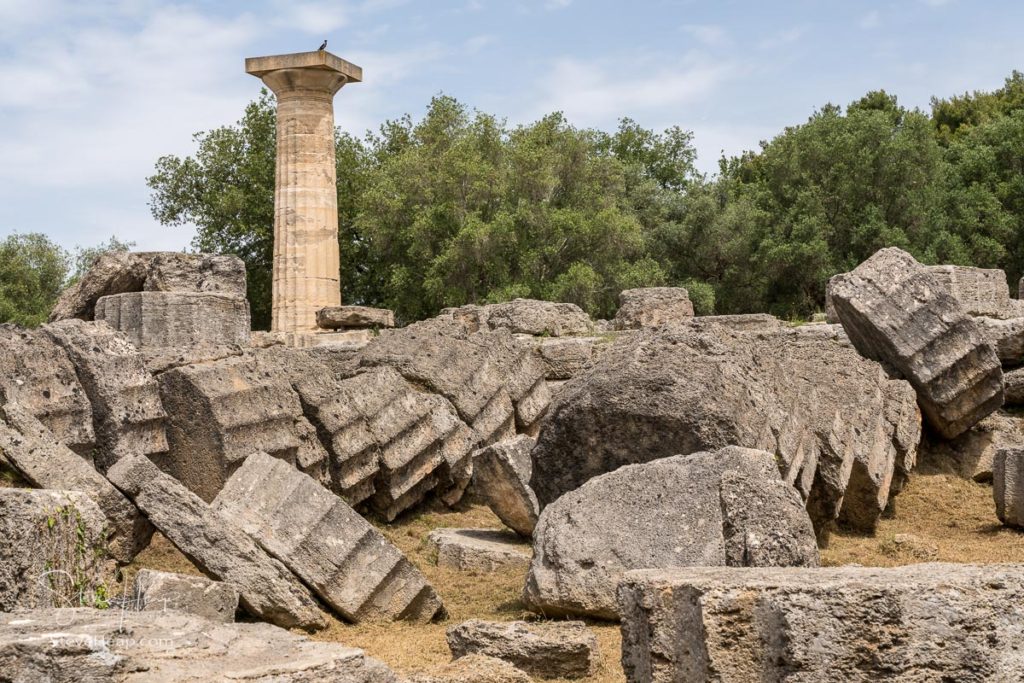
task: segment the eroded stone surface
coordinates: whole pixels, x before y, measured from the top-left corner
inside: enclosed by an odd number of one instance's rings
[[[9,488],[0,488],[0,612],[43,607],[75,607],[100,605],[115,589],[115,566],[107,554],[106,519],[99,507],[83,492]]]
[[[668,323],[679,323],[693,317],[694,310],[686,289],[679,287],[651,287],[621,291],[619,298],[619,308],[612,322],[615,330],[637,329],[658,326]]]
[[[349,621],[406,619],[423,621],[430,620],[442,611],[441,600],[422,574],[378,531],[339,498],[313,480],[282,461],[263,453],[252,454],[227,483],[214,502],[213,509],[244,530],[268,552],[292,570],[328,604]]]
[[[456,318],[468,325],[473,331],[482,330],[507,330],[511,332],[530,335],[555,337],[590,334],[593,330],[593,323],[587,314],[575,304],[551,302],[540,300],[518,298],[508,302],[479,306],[472,305],[446,310]]]
[[[1024,527],[1024,445],[997,450],[993,465],[993,492],[998,519],[1006,525],[1017,527]]]
[[[406,683],[530,683],[532,679],[523,671],[504,661],[483,655],[468,655],[430,672],[414,674],[406,679]]]
[[[253,616],[286,628],[323,629],[327,624],[325,616],[308,590],[281,562],[267,554],[241,529],[213,509],[174,478],[162,472],[144,456],[124,457],[107,472],[108,478],[138,506],[169,541],[207,575],[231,584],[238,589],[242,607]]]
[[[1024,318],[1018,317],[1006,319],[1000,319],[985,317],[976,317],[975,321],[978,325],[984,337],[995,350],[1000,362],[1005,366],[1015,366],[1024,362]]]
[[[992,481],[994,455],[1002,448],[1024,445],[1024,416],[997,411],[954,439],[948,440],[926,430],[922,437],[919,449],[919,467],[937,471],[948,472],[983,483]]]
[[[257,681],[263,683],[308,683],[316,680],[337,683],[398,683],[394,674],[382,663],[365,655],[363,651],[331,643],[317,642],[265,623],[222,623],[184,612],[123,612],[119,610],[70,610],[42,610],[0,615],[0,671],[15,681],[48,681],[54,683],[80,683],[84,681],[122,681],[126,683],[197,683],[211,681]]]
[[[542,507],[595,476],[628,464],[737,444],[775,453],[784,479],[799,489],[820,532],[836,517],[870,531],[891,495],[898,490],[914,465],[921,424],[914,392],[905,381],[891,380],[877,363],[865,359],[851,349],[830,339],[797,337],[784,330],[775,333],[734,331],[715,324],[689,325],[635,332],[619,338],[590,370],[565,384],[550,410],[533,453],[534,469],[531,484]]]
[[[512,439],[498,442],[476,452],[473,456],[474,491],[505,524],[522,536],[530,537],[537,522],[539,507],[536,497],[529,485],[532,469],[531,451],[535,444],[535,440],[525,435],[520,435]]]
[[[238,592],[232,585],[201,576],[180,574],[141,568],[134,579],[131,608],[142,611],[166,611],[170,610],[190,613],[217,622],[234,622],[239,600]]]
[[[30,330],[3,323],[0,327],[0,399],[17,402],[45,425],[60,442],[82,455],[91,457],[96,440],[93,424],[92,407],[67,353],[41,330]]]
[[[529,566],[531,555],[530,548],[509,532],[487,529],[446,529],[433,530],[428,537],[428,544],[437,551],[437,566],[458,570],[490,572],[523,569]]]
[[[582,678],[591,674],[596,663],[597,651],[597,637],[581,622],[529,623],[521,621],[511,622],[493,622],[471,620],[448,629],[446,635],[449,646],[456,659],[473,654],[490,656],[510,663],[531,675],[540,678]]]
[[[395,326],[393,310],[349,305],[322,308],[316,314],[316,323],[319,328],[328,330],[351,328],[390,328]]]
[[[917,564],[887,569],[859,567],[812,568],[693,568],[664,571],[630,572],[618,587],[623,621],[623,664],[628,682],[686,683],[704,681],[746,683],[753,680],[852,681],[1013,680],[1024,668],[1024,653],[1014,646],[1024,626],[1024,615],[1017,607],[1024,596],[1024,570],[1018,565]]]
[[[54,434],[28,411],[16,403],[9,402],[0,407],[0,454],[29,482],[41,488],[79,491],[89,496],[101,509],[107,520],[106,528],[110,555],[119,562],[128,563],[148,544],[154,529],[134,505],[88,462],[57,441]]]
[[[70,319],[44,326],[43,330],[68,353],[77,370],[77,374],[92,405],[97,441],[97,447],[93,460],[98,469],[104,471],[123,455],[153,455],[165,452],[168,448],[165,430],[166,415],[161,402],[157,383],[146,370],[141,356],[124,335],[116,332],[103,322],[84,322],[78,319]]]
[[[666,458],[645,464],[627,466],[593,479],[544,508],[534,534],[534,555],[524,592],[525,601],[533,609],[547,615],[584,615],[616,619],[615,587],[624,573],[632,569],[689,566],[745,566],[788,565],[817,566],[819,559],[813,528],[796,490],[781,480],[774,456],[762,451],[727,446],[721,450]]]
[[[832,303],[851,341],[862,355],[887,363],[915,387],[924,416],[945,438],[955,438],[1003,404],[1002,373],[998,357],[978,326],[953,297],[945,293],[939,279],[907,253],[895,248],[887,248],[878,252],[851,272],[833,278],[830,284]]]

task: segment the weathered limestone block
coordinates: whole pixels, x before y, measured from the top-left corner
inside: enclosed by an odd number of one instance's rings
[[[535,495],[529,485],[532,469],[531,451],[536,441],[525,434],[490,445],[473,454],[474,491],[508,527],[525,537],[532,535],[539,513],[539,506]]]
[[[623,330],[656,327],[669,323],[684,322],[694,316],[694,310],[686,289],[679,287],[651,287],[621,291],[619,298],[619,308],[613,321],[614,330]]]
[[[482,655],[467,655],[428,673],[416,673],[405,679],[405,683],[531,683],[532,679],[525,672],[502,660]]]
[[[292,570],[328,604],[346,619],[353,622],[399,619],[428,621],[444,610],[440,599],[422,574],[379,532],[339,498],[310,478],[281,461],[263,453],[253,453],[230,479],[213,504],[213,509],[244,530],[268,552]]]
[[[446,310],[450,314],[470,327],[471,331],[503,329],[513,333],[541,336],[558,337],[572,335],[585,335],[593,332],[593,323],[590,318],[579,306],[569,303],[559,303],[540,300],[518,298],[508,302],[479,306],[472,305]]]
[[[773,332],[782,330],[786,327],[782,321],[774,316],[764,313],[720,315],[694,317],[684,321],[687,325],[698,328],[704,328],[710,325],[715,325],[738,331],[751,332]]]
[[[1005,366],[1015,366],[1024,362],[1024,317],[1000,319],[985,317],[976,317],[974,320],[979,327],[983,336],[994,349],[1001,363]]]
[[[545,368],[545,379],[550,380],[556,380],[569,379],[581,373],[588,368],[594,358],[594,344],[602,342],[601,338],[589,337],[568,337],[566,338],[540,338],[535,342]]]
[[[93,459],[97,468],[104,471],[123,455],[151,455],[165,452],[168,448],[165,430],[166,415],[161,402],[157,383],[146,370],[141,356],[124,335],[113,330],[103,322],[84,322],[78,319],[69,319],[44,326],[43,330],[66,351],[76,366],[78,376],[92,405],[98,447]]]
[[[137,252],[118,251],[103,253],[77,282],[62,293],[50,316],[50,322],[74,318],[93,321],[97,302],[103,297],[131,292],[150,291],[175,292],[211,292],[244,299],[246,295],[246,280],[244,263],[239,257],[226,255],[190,254],[175,252]]]
[[[661,459],[651,463],[627,466],[593,479],[544,508],[534,534],[534,554],[523,595],[528,606],[546,615],[583,615],[616,620],[615,588],[624,573],[632,569],[690,566],[817,566],[819,558],[814,531],[797,492],[780,478],[774,457],[770,453],[728,446],[720,450]]]
[[[114,593],[115,565],[108,557],[105,528],[106,519],[97,505],[84,492],[9,488],[0,488],[0,612],[45,607],[101,606]]]
[[[319,328],[330,330],[348,328],[391,328],[395,326],[393,310],[351,305],[349,306],[337,306],[320,309],[316,314],[316,323]]]
[[[428,537],[428,545],[437,552],[437,564],[441,567],[463,571],[491,572],[526,569],[530,565],[531,556],[530,547],[509,532],[487,529],[457,529],[445,528],[432,531]]]
[[[55,438],[79,454],[91,458],[96,439],[93,424],[92,408],[87,395],[78,378],[74,366],[65,351],[40,330],[30,330],[3,323],[0,327],[0,398],[19,403],[50,430]]]
[[[596,664],[597,652],[597,638],[583,622],[573,621],[552,623],[502,622],[489,622],[478,620],[470,620],[448,629],[446,633],[447,642],[456,659],[469,655],[485,655],[505,661],[537,678],[582,678],[591,675]]]
[[[113,328],[122,332],[144,353],[153,353],[158,349],[186,347],[248,346],[250,324],[248,302],[244,299],[215,293],[147,292],[128,293],[104,297],[97,302],[95,319],[105,321]]]
[[[1010,297],[1009,289],[1005,272],[1000,269],[986,269],[966,266],[946,265],[926,266],[929,272],[939,281],[941,288],[958,302],[965,313],[972,316],[984,316],[994,318],[1013,318],[1022,314],[1015,310],[1014,302]]]
[[[208,576],[231,584],[238,589],[241,606],[253,616],[285,628],[321,629],[328,625],[325,616],[308,590],[280,561],[270,556],[240,528],[213,509],[171,476],[162,472],[144,456],[123,457],[107,473],[108,478],[138,506],[169,541]]]
[[[68,683],[119,681],[127,683],[174,683],[206,681],[252,681],[280,683],[308,683],[315,680],[343,683],[397,683],[397,678],[384,664],[365,655],[362,650],[316,641],[264,623],[222,623],[184,612],[124,612],[120,610],[66,609],[0,614],[0,670],[9,681]]]
[[[534,468],[531,485],[542,507],[593,477],[624,465],[736,444],[776,453],[782,477],[800,491],[819,532],[837,517],[870,531],[892,493],[897,492],[914,465],[921,424],[914,392],[906,381],[889,379],[880,366],[834,340],[797,337],[786,332],[742,332],[707,323],[635,332],[620,337],[589,371],[565,384],[550,410],[532,455]]]
[[[699,568],[630,572],[619,586],[619,603],[622,614],[623,666],[629,683],[689,683],[697,681],[746,682],[759,680],[871,682],[881,680],[918,681],[1015,680],[1024,669],[1024,653],[1014,646],[1024,626],[1024,615],[1018,607],[1024,596],[1024,571],[1020,565],[917,564],[893,568],[842,567],[805,569],[755,568]]]
[[[0,408],[0,455],[27,480],[39,488],[78,491],[87,495],[99,506],[106,518],[107,541],[110,554],[117,562],[128,563],[148,544],[154,529],[134,505],[88,462],[58,442],[53,433],[49,430],[27,410],[15,403],[9,402]]]
[[[833,305],[854,346],[862,355],[887,363],[914,386],[923,412],[930,424],[946,438],[955,438],[1003,404],[1002,372],[995,351],[972,318],[968,316],[954,298],[944,293],[939,279],[907,253],[895,248],[887,248],[878,252],[851,272],[833,278],[830,284]]]
[[[999,449],[995,456],[993,466],[993,493],[998,517],[1003,524],[1016,527],[1024,527],[1024,443],[1021,446]]]
[[[266,452],[310,472],[319,478],[326,454],[315,440],[303,439],[308,427],[298,397],[285,378],[272,377],[260,371],[256,362],[246,358],[231,358],[220,361],[177,368],[159,375],[161,396],[168,415],[168,436],[170,448],[166,458],[166,470],[204,500],[211,501],[241,462],[255,450]]]
[[[232,585],[201,576],[180,574],[140,568],[134,579],[131,608],[142,611],[178,611],[197,615],[215,622],[234,622],[239,600],[238,592]]]
[[[1007,405],[1020,405],[1024,404],[1024,368],[1018,368],[1004,372],[1004,403]]]
[[[1024,416],[997,411],[954,439],[947,440],[927,431],[922,435],[919,451],[919,467],[950,473],[984,483],[992,481],[993,463],[996,454],[1000,449],[1024,445]]]

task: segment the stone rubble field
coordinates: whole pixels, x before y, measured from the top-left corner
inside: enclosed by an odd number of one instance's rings
[[[446,309],[435,318],[399,327],[390,311],[359,306],[324,308],[315,333],[251,333],[243,264],[235,257],[168,253],[109,253],[61,297],[48,323],[36,330],[0,325],[0,681],[290,681],[488,683],[552,680],[655,682],[1024,680],[1024,377],[1024,302],[1012,298],[1002,271],[922,264],[890,247],[828,283],[826,322],[795,325],[764,314],[696,317],[684,288],[625,290],[615,320],[594,322],[576,305],[528,300]]]

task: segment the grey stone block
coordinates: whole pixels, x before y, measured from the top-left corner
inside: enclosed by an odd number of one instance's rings
[[[133,586],[133,608],[142,611],[178,611],[197,615],[215,622],[234,622],[239,600],[239,593],[232,585],[201,576],[180,574],[141,568],[136,575]]]

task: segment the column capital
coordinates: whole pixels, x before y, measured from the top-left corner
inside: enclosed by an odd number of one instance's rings
[[[362,69],[324,50],[318,51],[248,58],[245,61],[246,72],[260,78],[278,97],[294,93],[325,92],[333,96],[345,83],[362,82]]]

